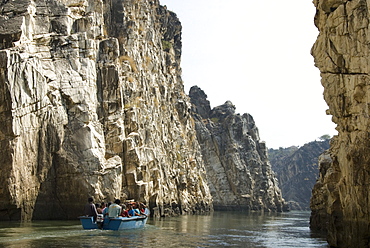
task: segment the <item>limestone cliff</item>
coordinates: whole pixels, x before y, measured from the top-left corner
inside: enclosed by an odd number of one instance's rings
[[[328,140],[318,141],[313,141],[306,144],[301,147],[294,147],[275,149],[269,149],[268,152],[270,162],[273,170],[276,174],[282,194],[289,205],[289,210],[303,210],[307,211],[310,210],[310,201],[312,189],[318,177],[319,172],[318,165],[318,159],[320,155],[329,148],[329,138]]]
[[[79,215],[88,196],[94,196],[96,200],[133,199],[147,202],[156,215],[178,214],[206,211],[212,209],[212,200],[206,181],[205,170],[196,136],[194,124],[189,113],[190,103],[183,89],[180,66],[181,46],[181,25],[176,15],[160,5],[158,0],[2,0],[0,4],[0,159],[0,219],[74,219]]]
[[[330,154],[322,158],[320,162],[320,178],[314,188],[311,203],[312,214],[311,219],[311,227],[324,229],[328,231],[328,243],[334,247],[370,247],[370,193],[369,189],[370,179],[370,120],[369,115],[370,89],[370,69],[369,65],[370,59],[370,32],[369,28],[370,18],[369,12],[370,8],[370,2],[363,0],[313,0],[318,12],[315,17],[315,23],[320,32],[312,51],[316,65],[321,71],[322,83],[325,89],[324,96],[329,108],[328,112],[333,116],[333,120],[337,125],[338,136],[332,140]]]
[[[197,136],[200,144],[207,173],[209,186],[213,197],[215,209],[273,211],[281,211],[285,210],[285,205],[277,181],[267,157],[267,149],[265,143],[260,141],[258,130],[251,115],[247,114],[240,115],[235,113],[235,106],[229,101],[222,105],[211,109],[210,104],[205,93],[199,87],[195,86],[190,89],[189,95],[193,104],[193,114],[196,125]]]

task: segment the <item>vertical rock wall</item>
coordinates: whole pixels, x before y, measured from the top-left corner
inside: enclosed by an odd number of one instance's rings
[[[158,0],[34,0],[0,1],[0,161],[0,219],[74,219],[80,214],[86,198],[91,195],[98,200],[112,200],[116,198],[128,198],[147,202],[157,215],[207,211],[213,207],[193,121],[189,114],[190,104],[182,85],[180,64],[181,48],[181,25],[175,14],[160,6]]]
[[[289,210],[302,210],[306,211],[310,210],[310,201],[312,194],[312,189],[316,182],[319,174],[318,165],[318,159],[321,153],[322,153],[329,149],[329,140],[325,140],[323,141],[314,141],[307,143],[300,147],[294,147],[274,149],[269,149],[269,159],[277,178],[283,195],[285,200],[289,205]]]
[[[211,109],[210,104],[205,93],[198,87],[195,86],[190,89],[191,102],[193,103],[193,115],[195,120],[198,139],[202,149],[203,158],[206,166],[209,186],[214,200],[214,209],[233,210],[280,211],[284,210],[285,204],[278,186],[277,180],[271,168],[267,155],[267,149],[265,143],[260,141],[258,130],[251,115],[247,114],[240,115],[235,113],[235,106],[229,101],[222,105]]]
[[[320,178],[313,190],[313,196],[311,202],[312,213],[311,218],[311,228],[328,230],[328,240],[330,245],[334,247],[370,247],[370,193],[369,189],[370,179],[370,120],[369,116],[370,88],[370,52],[369,45],[370,41],[369,18],[370,2],[365,0],[315,0],[314,3],[317,8],[315,23],[320,33],[312,50],[316,66],[321,70],[322,83],[325,89],[324,94],[325,99],[329,106],[328,112],[333,116],[333,120],[337,125],[338,135],[331,143],[330,155],[322,159],[320,165]]]

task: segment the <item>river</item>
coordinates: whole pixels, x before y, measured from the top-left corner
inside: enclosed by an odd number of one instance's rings
[[[145,228],[141,229],[122,231],[96,230],[83,230],[78,221],[34,221],[30,223],[8,222],[0,222],[0,247],[21,248],[81,247],[97,247],[101,248],[118,247],[152,247],[156,248],[177,247],[243,247],[247,248],[262,247],[267,248],[302,247],[306,248],[313,247],[328,247],[324,237],[319,234],[312,233],[309,228],[309,212],[297,212],[293,211],[287,213],[269,214],[237,212],[216,212],[206,215],[194,215],[165,218],[158,220],[149,219]]]

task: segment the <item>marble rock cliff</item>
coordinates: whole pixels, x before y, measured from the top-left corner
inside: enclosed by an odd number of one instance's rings
[[[145,201],[157,216],[208,211],[212,208],[212,201],[193,121],[190,115],[190,102],[183,89],[180,66],[181,46],[181,25],[176,15],[160,5],[158,0],[2,0],[0,4],[0,165],[0,219],[74,219],[79,215],[88,196],[93,196],[98,201],[107,201],[116,198]]]
[[[279,212],[285,210],[285,204],[278,186],[277,180],[271,168],[267,155],[267,149],[265,143],[260,141],[258,130],[251,115],[247,114],[240,115],[235,113],[235,107],[229,100],[224,104],[212,109],[205,93],[199,87],[195,86],[190,89],[189,95],[193,105],[193,109],[192,113],[194,117],[198,140],[201,146],[202,153],[207,173],[209,186],[213,198],[214,208],[222,210],[245,210],[268,211],[275,211]]]
[[[329,244],[334,247],[370,247],[370,193],[369,189],[370,181],[370,120],[369,116],[370,90],[370,31],[369,27],[370,21],[370,2],[363,0],[315,0],[314,3],[317,9],[315,23],[320,32],[318,37],[312,49],[312,53],[315,59],[315,64],[321,71],[322,83],[324,87],[324,97],[329,107],[328,113],[332,115],[332,119],[337,125],[338,134],[332,141],[329,153],[320,158],[320,177],[313,190],[313,196],[311,200],[311,228],[326,230]]]

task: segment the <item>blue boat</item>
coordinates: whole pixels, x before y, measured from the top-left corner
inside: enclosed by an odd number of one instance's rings
[[[145,209],[145,213],[147,216],[144,215],[140,216],[125,217],[109,218],[105,218],[104,221],[99,223],[99,221],[94,222],[93,217],[91,216],[81,216],[77,218],[79,218],[83,228],[86,229],[93,229],[114,230],[124,230],[131,229],[140,228],[144,227],[147,221],[149,213],[149,209]]]

